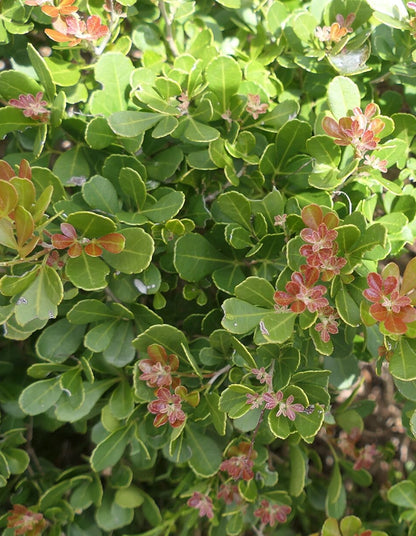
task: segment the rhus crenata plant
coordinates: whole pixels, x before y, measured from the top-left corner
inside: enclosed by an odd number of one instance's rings
[[[0,7],[0,370],[0,523],[4,536],[272,536],[416,536],[416,263],[415,118],[416,3],[399,0],[281,0],[248,2],[244,0],[2,0]]]

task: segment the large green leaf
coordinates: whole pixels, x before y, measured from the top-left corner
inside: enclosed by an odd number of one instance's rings
[[[90,462],[94,471],[99,472],[107,468],[115,465],[121,457],[130,439],[131,433],[131,424],[122,427],[113,432],[97,445],[91,455]]]
[[[110,214],[110,215],[116,213],[119,209],[119,202],[116,190],[111,182],[107,179],[99,175],[95,175],[82,186],[82,193],[85,200],[92,209],[97,209]]]
[[[328,87],[328,100],[331,111],[336,120],[349,115],[355,107],[359,107],[361,99],[359,90],[356,84],[349,78],[342,76],[338,76],[333,78]]]
[[[127,228],[119,232],[125,237],[125,245],[122,253],[114,254],[104,251],[102,255],[103,259],[114,269],[126,274],[139,273],[148,267],[151,261],[154,249],[154,243],[152,237],[141,228]]]
[[[15,316],[18,323],[22,326],[35,319],[43,320],[57,317],[57,307],[63,298],[63,286],[60,277],[54,269],[44,264],[39,270],[35,279],[24,291],[18,298],[15,307]]]
[[[261,320],[269,311],[236,298],[230,298],[223,302],[222,307],[225,315],[222,321],[223,327],[232,333],[240,334],[244,334],[248,333],[259,326]]]
[[[149,129],[157,123],[163,117],[161,114],[149,112],[129,111],[119,111],[112,114],[108,119],[109,125],[115,134],[124,137],[134,137]]]
[[[107,287],[107,282],[106,278],[110,271],[109,267],[100,258],[88,256],[84,251],[79,257],[68,259],[66,266],[66,274],[70,281],[77,287],[86,290],[98,290]]]
[[[78,326],[70,324],[66,318],[62,318],[44,330],[42,332],[36,343],[36,351],[40,358],[57,363],[62,363],[71,355],[75,353],[82,341],[85,329],[83,325]]]
[[[206,478],[212,476],[218,472],[220,464],[222,460],[221,449],[213,438],[208,435],[204,430],[191,423],[186,426],[186,441],[192,451],[192,455],[188,463],[194,472],[199,476]]]
[[[19,398],[19,405],[24,412],[29,415],[37,415],[45,412],[56,403],[62,393],[59,381],[59,378],[53,378],[34,382],[23,390]]]
[[[416,341],[401,337],[397,346],[390,360],[389,367],[391,374],[396,378],[400,380],[408,381],[416,379]]]
[[[51,73],[44,59],[30,42],[27,47],[27,51],[30,61],[36,72],[41,83],[45,89],[45,94],[48,99],[51,100],[55,97],[56,89]]]
[[[242,80],[241,70],[237,62],[233,58],[226,56],[219,56],[211,61],[208,66],[205,73],[209,88],[217,95],[221,103],[222,111],[225,111],[228,105],[230,97],[238,92],[239,87]]]
[[[6,106],[0,109],[0,139],[10,132],[17,131],[21,131],[25,130],[28,126],[38,126],[41,124],[28,117],[24,116],[21,110],[13,107]]]
[[[244,415],[251,410],[251,406],[247,402],[247,395],[249,394],[253,395],[256,393],[252,389],[244,385],[238,384],[232,384],[222,392],[219,403],[219,408],[228,414],[230,418],[238,418]]]
[[[164,347],[168,354],[172,353],[181,357],[187,361],[187,357],[183,349],[183,345],[187,348],[187,340],[184,334],[175,327],[167,324],[160,324],[152,326],[142,333],[133,341],[133,345],[144,355],[146,355],[148,346],[152,344],[158,344]]]
[[[205,238],[201,235],[197,234],[187,234],[178,239],[175,248],[174,264],[180,276],[187,281],[199,281],[215,270],[229,263],[225,256],[221,253]]]

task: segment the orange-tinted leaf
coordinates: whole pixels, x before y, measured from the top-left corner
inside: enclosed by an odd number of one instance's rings
[[[80,43],[81,39],[66,35],[56,30],[50,29],[45,29],[45,33],[53,40],[57,42],[68,43],[70,47],[71,46],[74,46]]]
[[[326,116],[322,121],[322,126],[324,130],[329,136],[337,138],[342,136],[342,133],[338,123],[332,118],[328,116]]]
[[[0,219],[8,216],[16,206],[18,202],[18,194],[15,188],[11,183],[4,180],[0,180]]]
[[[125,237],[119,233],[111,233],[97,239],[97,243],[109,252],[114,254],[119,253],[124,249],[125,241]]]
[[[11,166],[6,161],[0,160],[0,180],[4,180],[7,181],[16,176],[16,174]]]
[[[147,347],[147,353],[152,360],[158,362],[165,364],[167,359],[167,354],[164,348],[160,345],[156,344],[152,344]]]
[[[74,243],[74,239],[68,237],[61,234],[53,234],[51,238],[52,245],[57,249],[65,249],[73,245]]]
[[[29,211],[20,205],[15,209],[15,219],[16,231],[17,243],[20,249],[33,235],[34,229],[34,224],[32,216]]]
[[[323,218],[323,223],[327,224],[328,229],[333,229],[338,226],[339,222],[339,218],[336,214],[332,212],[328,212]]]
[[[403,279],[401,287],[401,294],[406,294],[410,291],[416,288],[416,257],[413,257],[407,265],[403,275]]]
[[[82,253],[82,246],[77,242],[76,242],[68,249],[68,253],[67,251],[69,257],[74,258],[79,257]]]
[[[72,224],[66,223],[62,223],[60,226],[62,233],[67,237],[75,240],[77,237],[77,233],[75,229]]]
[[[303,221],[307,227],[316,230],[323,219],[323,214],[321,209],[317,204],[312,204],[307,206],[302,209],[301,216]]]
[[[22,159],[20,163],[18,176],[21,178],[25,178],[31,180],[32,176],[31,168],[29,163],[26,159]]]
[[[97,257],[101,255],[103,250],[102,249],[95,241],[93,241],[86,245],[84,249],[86,254],[93,257]]]
[[[40,237],[34,236],[33,235],[32,239],[21,248],[19,248],[19,254],[21,258],[23,258],[30,254],[36,246],[40,240]]]
[[[384,325],[385,329],[391,333],[400,335],[406,333],[407,329],[407,325],[406,324],[402,319],[397,317],[394,313],[390,313],[384,323]]]
[[[42,12],[49,16],[53,18],[58,17],[60,12],[58,8],[54,6],[50,5],[43,5],[41,8]]]

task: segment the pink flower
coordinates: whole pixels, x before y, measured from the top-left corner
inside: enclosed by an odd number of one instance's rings
[[[395,334],[404,334],[407,330],[407,324],[416,320],[416,310],[411,304],[410,297],[401,295],[399,289],[399,282],[396,276],[389,276],[384,279],[377,273],[370,273],[367,277],[367,281],[369,288],[363,291],[363,296],[373,303],[369,310],[372,317],[376,320],[384,323],[386,330]]]
[[[25,0],[25,5],[32,6],[41,6],[44,4],[50,4],[51,2],[51,0]]]
[[[365,155],[364,162],[364,164],[380,171],[383,173],[387,173],[387,165],[388,161],[385,159],[381,160],[373,155],[369,156],[370,155]]]
[[[274,218],[274,225],[277,226],[284,228],[286,224],[287,214],[284,214],[280,215],[276,215]]]
[[[241,497],[238,490],[238,486],[235,484],[227,483],[221,484],[221,485],[217,494],[217,498],[223,500],[227,505],[234,503],[239,504],[242,502]]]
[[[271,392],[263,393],[262,397],[265,403],[265,408],[268,409],[273,409],[278,405],[280,404],[284,396],[282,391],[278,391],[277,393]]]
[[[341,28],[345,28],[347,31],[347,33],[352,33],[353,31],[353,27],[352,29],[351,25],[354,21],[356,17],[355,13],[349,13],[345,19],[344,19],[343,15],[339,14],[336,15],[336,20],[339,25]]]
[[[325,223],[320,223],[317,230],[309,228],[302,229],[300,233],[301,238],[306,242],[312,243],[312,252],[317,252],[323,249],[332,249],[334,240],[337,238],[338,234],[336,230],[332,229],[328,229]]]
[[[376,136],[384,129],[385,125],[383,121],[379,118],[371,119],[377,112],[377,106],[373,103],[369,103],[364,112],[358,107],[354,108],[352,116],[340,118],[338,122],[330,117],[325,117],[322,122],[322,127],[329,136],[333,137],[336,144],[342,146],[346,146],[351,145],[355,150],[355,157],[362,159],[367,151],[376,149],[380,140]]]
[[[416,12],[416,2],[408,2],[407,5],[408,8],[411,9],[415,10]]]
[[[296,413],[303,412],[305,408],[302,404],[298,403],[293,404],[294,396],[290,395],[287,399],[285,403],[280,402],[278,410],[276,414],[276,418],[282,415],[288,418],[289,420],[294,421],[296,417]]]
[[[323,342],[329,342],[331,334],[338,334],[338,324],[336,320],[340,317],[337,312],[333,307],[328,306],[319,311],[319,318],[320,322],[315,325],[315,330],[320,333],[320,337]]]
[[[359,470],[362,468],[366,469],[370,469],[374,463],[374,459],[378,453],[375,443],[370,445],[366,445],[359,451],[358,456],[353,467],[354,470]]]
[[[261,406],[263,402],[263,398],[261,394],[257,393],[253,394],[249,393],[247,393],[246,398],[247,396],[247,401],[246,403],[250,405],[252,410],[260,407]]]
[[[173,354],[168,355],[163,347],[156,344],[148,345],[147,352],[150,358],[139,361],[138,365],[143,374],[140,375],[139,379],[145,381],[149,387],[157,387],[168,386],[174,383],[171,374],[172,372],[177,370],[179,366],[179,361],[177,356]]]
[[[253,369],[251,370],[252,374],[254,374],[257,380],[262,384],[266,383],[270,387],[272,382],[272,378],[271,374],[267,373],[264,367],[259,368],[261,369]]]
[[[179,395],[171,393],[166,387],[160,387],[156,393],[157,399],[148,404],[148,408],[149,412],[156,415],[153,423],[155,427],[159,427],[163,425],[167,422],[174,428],[181,426],[187,417],[181,408],[181,399]]]
[[[35,513],[24,506],[19,504],[15,504],[12,511],[8,511],[7,523],[7,527],[14,529],[14,536],[37,536],[41,534],[47,526],[48,524],[41,513]]]
[[[259,114],[263,114],[267,112],[269,105],[266,103],[260,104],[260,95],[256,94],[248,94],[247,96],[248,100],[246,108],[247,112],[252,115],[253,119],[258,120]]]
[[[199,517],[207,516],[211,520],[214,516],[212,499],[207,495],[203,494],[199,492],[194,492],[191,498],[188,499],[187,504],[189,506],[195,508],[199,510]]]
[[[278,306],[290,306],[291,311],[295,313],[302,313],[306,308],[313,313],[328,305],[328,300],[322,296],[328,291],[323,285],[313,286],[319,278],[319,269],[309,266],[302,266],[301,269],[303,273],[299,272],[294,272],[291,277],[291,281],[287,283],[285,287],[286,291],[276,291],[274,295],[274,300]]]
[[[287,505],[280,505],[271,503],[266,500],[262,500],[261,505],[258,509],[254,511],[254,515],[260,519],[263,525],[269,525],[272,527],[277,523],[285,523],[287,520],[287,516],[291,513],[291,508]]]
[[[246,481],[253,479],[254,475],[252,469],[254,462],[246,456],[234,456],[226,460],[221,463],[220,468],[221,471],[225,471],[235,480],[242,479]]]
[[[48,103],[43,100],[43,92],[38,92],[35,96],[31,94],[23,94],[19,95],[18,99],[11,99],[8,103],[9,105],[23,110],[24,116],[29,117],[35,120],[47,121],[49,115],[49,111],[45,107]]]

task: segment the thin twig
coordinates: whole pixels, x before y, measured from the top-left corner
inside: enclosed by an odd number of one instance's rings
[[[169,18],[166,9],[165,4],[163,0],[159,0],[158,5],[161,14],[165,22],[166,30],[166,40],[172,53],[174,57],[178,57],[180,55],[175,43],[172,32],[172,22]]]

